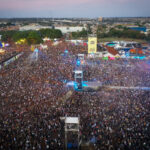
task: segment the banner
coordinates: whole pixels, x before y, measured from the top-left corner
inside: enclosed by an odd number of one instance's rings
[[[88,53],[96,53],[97,51],[97,37],[89,37],[88,40]]]
[[[108,60],[108,57],[103,57],[102,60]]]

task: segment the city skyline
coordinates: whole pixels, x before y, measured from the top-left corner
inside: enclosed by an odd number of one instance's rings
[[[83,1],[79,0],[74,1],[70,0],[19,0],[1,0],[0,11],[0,18],[17,18],[28,17],[26,18],[35,17],[48,17],[53,18],[58,17],[63,18],[71,18],[75,17],[79,18],[83,17],[90,18],[95,18],[100,16],[107,17],[149,17],[150,15],[150,11],[149,7],[150,5],[150,1],[148,0],[142,0],[144,1],[138,0],[81,0]]]

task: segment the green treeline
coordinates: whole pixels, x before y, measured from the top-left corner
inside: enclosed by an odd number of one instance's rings
[[[135,31],[125,27],[119,26],[118,25],[118,29],[113,28],[111,29],[107,32],[106,31],[106,27],[104,24],[102,27],[98,28],[97,33],[97,35],[98,39],[105,38],[115,37],[120,38],[125,38],[138,39],[150,41],[150,34],[146,35],[145,34],[140,32],[141,31]],[[83,30],[80,32],[73,32],[71,33],[71,37],[74,38],[88,37],[89,31]]]
[[[88,35],[88,30],[87,32],[84,28],[82,31],[78,32],[72,32],[71,34],[72,38],[76,38],[74,39],[82,37],[87,37]]]
[[[27,43],[27,44],[31,45],[32,44],[39,44],[43,42],[43,38],[47,37],[51,39],[58,38],[62,38],[62,36],[63,36],[61,31],[57,29],[42,29],[38,31],[31,31],[33,30],[27,31],[0,31],[0,35],[2,35],[2,39],[0,39],[4,42],[8,42],[11,41],[16,42],[20,40],[21,39],[26,39]],[[98,39],[110,37],[124,38],[128,38],[145,40],[150,41],[150,34],[146,35],[144,33],[140,33],[140,31],[136,31],[123,27],[113,28],[108,31],[106,31],[106,27],[104,26],[97,28],[97,35]],[[91,30],[88,29],[88,30],[83,29],[82,31],[78,32],[73,32],[70,34],[71,38],[77,39],[78,38],[87,38],[89,33],[90,34],[91,34]]]
[[[43,40],[42,39],[46,37],[53,39],[56,38],[61,38],[63,36],[61,31],[56,29],[42,29],[38,31],[30,31],[32,30],[28,31],[0,31],[0,35],[2,35],[2,41],[7,42],[11,40],[11,41],[16,42],[21,39],[26,39],[26,40],[29,45],[32,44],[39,44],[43,42]]]
[[[127,38],[138,39],[150,41],[150,34],[146,35],[145,34],[140,32],[141,31],[136,31],[126,28],[122,29],[124,30],[111,29],[108,33],[104,32],[100,32],[98,29],[97,33],[97,37],[100,38],[112,37],[123,38]]]

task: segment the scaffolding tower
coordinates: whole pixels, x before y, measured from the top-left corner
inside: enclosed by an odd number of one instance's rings
[[[71,149],[77,149],[79,150],[79,141],[80,137],[79,130],[79,118],[77,117],[65,117],[65,146],[66,150]]]
[[[75,85],[75,90],[82,90],[83,74],[83,71],[81,70],[76,70],[74,71]]]

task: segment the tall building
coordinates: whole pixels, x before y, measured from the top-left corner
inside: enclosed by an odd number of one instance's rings
[[[104,21],[103,20],[103,17],[99,17],[98,20],[100,22]]]

